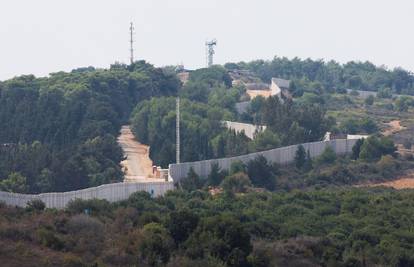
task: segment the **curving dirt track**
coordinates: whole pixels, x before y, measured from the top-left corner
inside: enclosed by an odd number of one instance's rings
[[[389,136],[395,133],[402,131],[403,130],[407,128],[402,126],[401,125],[401,121],[399,120],[394,120],[387,123],[386,124],[390,127],[384,131],[383,130],[383,135],[385,136]]]
[[[138,142],[135,138],[129,126],[123,126],[120,134],[117,140],[123,151],[124,155],[127,158],[121,162],[122,167],[125,174],[125,178],[124,182],[154,182],[165,181],[162,179],[160,179],[153,174],[153,163],[149,156],[149,146],[144,145]]]

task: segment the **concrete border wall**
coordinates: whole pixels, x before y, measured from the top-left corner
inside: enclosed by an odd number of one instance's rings
[[[214,163],[218,163],[221,169],[228,170],[233,162],[237,161],[241,161],[245,163],[256,158],[257,156],[262,155],[270,162],[285,165],[293,162],[298,145],[293,145],[291,146],[283,147],[261,152],[254,153],[235,157],[208,160],[193,162],[189,162],[177,164],[170,164],[169,168],[172,179],[177,182],[186,177],[191,167],[192,167],[197,174],[202,177],[207,177],[211,171],[211,165]],[[302,144],[307,152],[308,150],[312,158],[319,156],[324,151],[327,146],[330,146],[338,155],[350,153],[357,140],[336,139],[336,140],[308,143]]]
[[[41,200],[45,203],[47,208],[54,208],[61,209],[66,207],[66,206],[71,200],[80,199],[86,200],[91,199],[104,199],[113,202],[125,200],[133,193],[139,191],[146,191],[155,197],[163,195],[168,191],[174,189],[174,184],[171,182],[151,182],[149,183],[119,183],[107,184],[96,187],[79,190],[75,191],[54,193],[47,193],[35,195],[4,192],[0,191],[0,200],[11,206],[25,207],[29,201],[37,199]]]

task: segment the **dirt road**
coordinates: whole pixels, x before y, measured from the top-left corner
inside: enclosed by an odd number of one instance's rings
[[[140,181],[149,182],[159,182],[164,180],[155,177],[152,170],[153,163],[149,156],[149,146],[144,145],[138,142],[135,138],[129,126],[123,126],[120,134],[117,141],[123,150],[124,155],[127,159],[121,162],[122,167],[125,174],[125,178],[124,182],[136,182]]]
[[[394,120],[387,123],[386,124],[390,127],[384,131],[383,130],[383,135],[385,136],[389,136],[400,131],[404,130],[406,128],[400,125],[401,121],[399,120]]]
[[[414,189],[414,172],[410,172],[394,180],[381,183],[373,183],[357,185],[356,187],[376,187],[380,186],[391,187],[398,190],[403,189]]]

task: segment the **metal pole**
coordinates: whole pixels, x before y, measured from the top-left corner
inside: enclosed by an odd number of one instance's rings
[[[130,28],[130,63],[133,64],[134,62],[134,50],[133,46],[134,38],[133,40],[134,27],[132,22],[131,21]]]
[[[176,163],[180,163],[180,99],[178,96],[176,99]]]

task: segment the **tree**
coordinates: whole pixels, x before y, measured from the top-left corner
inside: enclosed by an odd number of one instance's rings
[[[352,158],[356,160],[357,159],[359,158],[361,150],[361,147],[364,142],[364,139],[358,139],[355,144],[352,148]]]
[[[223,180],[227,173],[224,171],[220,170],[220,168],[217,162],[211,165],[211,171],[207,179],[208,186],[209,185],[214,186],[218,186]]]
[[[235,193],[243,193],[247,192],[247,189],[252,186],[252,185],[248,176],[244,173],[237,173],[226,177],[221,184],[221,186],[226,193],[231,195]]]
[[[392,98],[392,93],[390,88],[386,88],[378,90],[377,97],[382,98]]]
[[[180,182],[182,189],[189,191],[193,191],[199,189],[203,186],[203,182],[193,168],[191,167],[186,177],[180,181]]]
[[[139,250],[142,258],[151,266],[158,266],[167,263],[170,257],[173,246],[173,241],[168,232],[163,226],[157,223],[150,223],[145,225],[142,231],[142,238],[140,241]]]
[[[322,154],[318,157],[317,161],[322,164],[330,164],[335,162],[337,157],[335,151],[329,146],[327,146],[324,150]]]
[[[226,262],[230,266],[244,266],[246,263],[246,258],[252,250],[252,246],[250,242],[250,237],[240,222],[232,216],[224,215],[219,215],[202,219],[197,228],[186,242],[187,254],[192,258],[206,258],[210,256],[218,258]]]
[[[261,155],[248,162],[247,167],[247,174],[251,181],[254,186],[263,187],[269,190],[274,190],[276,186],[276,171],[274,166],[269,165],[267,159]]]
[[[232,162],[230,166],[230,171],[229,173],[230,175],[241,172],[246,172],[246,166],[242,161],[238,160],[233,162]]]
[[[395,102],[395,106],[397,110],[401,112],[406,111],[404,112],[408,111],[409,107],[414,105],[414,100],[412,98],[405,96],[400,96]]]
[[[19,173],[14,172],[9,175],[7,179],[3,180],[0,182],[0,186],[1,190],[2,190],[15,193],[26,193],[28,188],[27,182],[26,181],[26,177],[23,176]]]
[[[374,100],[375,100],[373,95],[369,95],[364,101],[367,106],[372,106],[374,102]]]
[[[394,153],[396,150],[396,148],[392,140],[386,137],[378,138],[374,136],[372,136],[365,139],[361,147],[361,150],[359,155],[362,160],[369,161],[373,161],[379,159],[382,155],[386,155]]]
[[[171,212],[168,220],[167,227],[172,237],[177,245],[180,244],[186,240],[197,226],[199,221],[199,217],[193,212],[189,210],[185,209]]]
[[[306,152],[304,147],[302,146],[304,145],[299,145],[297,148],[294,159],[296,168],[301,169],[303,168],[306,162]]]

